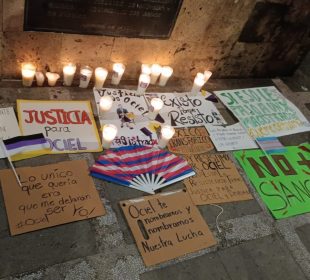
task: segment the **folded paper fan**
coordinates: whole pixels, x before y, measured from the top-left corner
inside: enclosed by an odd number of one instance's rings
[[[192,168],[188,165],[187,161],[167,151],[159,149],[155,147],[137,146],[127,146],[111,150],[108,150],[105,155],[100,156],[97,162],[90,169],[92,176],[115,183],[147,192],[152,194],[156,190],[191,176],[196,175]]]

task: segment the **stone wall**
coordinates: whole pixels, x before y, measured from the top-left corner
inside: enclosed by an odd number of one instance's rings
[[[192,78],[197,72],[206,69],[213,71],[215,77],[269,77],[277,75],[291,75],[298,66],[308,50],[310,38],[309,34],[310,12],[309,0],[270,0],[266,1],[250,0],[184,0],[175,26],[170,38],[166,40],[125,38],[101,36],[35,32],[23,32],[24,0],[0,0],[2,9],[2,22],[0,19],[1,37],[1,72],[3,78],[16,78],[20,76],[20,64],[25,61],[30,61],[36,64],[39,69],[43,70],[48,68],[52,71],[61,72],[63,64],[70,61],[79,64],[87,64],[94,67],[103,66],[111,70],[112,62],[122,62],[126,65],[125,78],[137,78],[141,63],[152,63],[157,62],[164,65],[170,65],[175,69],[174,76],[181,78]]]

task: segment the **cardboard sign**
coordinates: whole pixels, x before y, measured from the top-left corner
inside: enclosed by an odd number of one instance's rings
[[[201,154],[189,156],[185,156],[189,164],[192,166],[196,173],[196,175],[189,178],[185,179],[185,184],[189,194],[196,205],[200,205],[214,203],[220,203],[253,199],[247,187],[234,164],[230,159],[228,155],[224,153],[220,154],[208,154]]]
[[[233,113],[239,120],[247,130],[248,134],[253,138],[268,136],[282,136],[301,132],[310,131],[310,123],[295,105],[284,97],[274,86],[268,86],[270,87],[251,88],[220,91],[215,91],[216,94],[221,100]]]
[[[210,151],[214,148],[210,139],[207,131],[205,127],[191,127],[187,128],[179,128],[175,129],[175,133],[172,139],[169,140],[168,147],[169,150],[174,153],[185,154],[198,154]]]
[[[191,95],[187,93],[147,93],[145,95],[148,100],[150,100],[155,97],[161,98],[164,103],[164,107],[160,112],[160,116],[164,119],[166,123],[172,126],[177,127],[199,126],[203,126],[205,124],[219,125],[226,124],[225,120],[223,118],[213,103],[209,101],[207,101],[205,97],[201,95]]]
[[[216,243],[207,225],[196,206],[195,206],[186,192],[181,190],[176,192],[164,193],[120,202],[121,207],[125,215],[145,264],[149,266],[173,259],[180,256],[215,245]]]
[[[43,133],[50,145],[51,153],[70,153],[93,152],[102,151],[102,147],[89,101],[51,101],[29,100],[17,100],[17,105],[20,127],[23,135],[38,133]]]
[[[12,235],[15,235],[57,225],[104,215],[105,211],[91,178],[88,174],[88,167],[86,161],[82,160],[70,161],[45,166],[18,168],[17,172],[20,177],[22,188],[18,185],[12,170],[0,170],[0,176],[3,195],[9,222],[10,231]]]
[[[211,125],[206,126],[209,133],[211,139],[215,146],[218,151],[228,151],[235,150],[254,149],[258,147],[255,142],[247,133],[240,123],[237,123],[232,125],[224,127],[222,126],[209,126]]]
[[[286,152],[276,154],[268,155],[260,150],[239,151],[234,153],[237,160],[245,171],[266,205],[276,219],[280,219],[293,216],[299,214],[310,212],[310,144],[306,144],[299,146],[292,146],[286,147]]]
[[[0,108],[0,138],[6,139],[11,138],[16,136],[20,136],[20,130],[17,121],[14,111],[13,107],[9,107],[7,108]],[[5,154],[1,147],[0,148],[0,158],[5,158]]]
[[[113,100],[113,104],[111,110],[100,117],[100,122],[101,126],[107,123],[114,124],[118,129],[117,135],[111,145],[112,148],[135,145],[153,146],[158,144],[158,129],[160,132],[160,123],[156,121],[152,121],[147,118],[148,108],[147,104],[143,96],[137,96],[134,91],[123,89],[117,89],[105,88],[100,90],[93,88],[94,95],[97,106],[98,115],[100,116],[100,110],[99,108],[100,98],[104,96],[111,96]]]

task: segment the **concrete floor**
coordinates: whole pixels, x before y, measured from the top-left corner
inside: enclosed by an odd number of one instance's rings
[[[215,280],[222,279],[236,280],[249,279],[291,280],[310,279],[310,213],[278,221],[274,220],[240,168],[239,169],[254,196],[255,200],[222,204],[224,212],[220,219],[220,225],[222,232],[218,233],[214,222],[219,210],[211,205],[199,206],[201,213],[206,220],[218,242],[216,246],[149,268],[145,268],[130,231],[118,205],[117,201],[142,196],[141,192],[94,179],[96,186],[107,211],[105,216],[89,220],[54,227],[12,237],[10,236],[2,194],[0,194],[0,280],[15,279],[49,279],[53,280],[62,279],[131,279],[152,280],[172,278],[176,280],[191,279]],[[66,88],[62,87],[52,88],[20,88],[20,82],[2,82],[0,90],[1,107],[16,106],[15,99],[79,100],[90,99],[95,106],[91,89],[83,90],[76,87]],[[216,90],[272,85],[275,84],[285,96],[294,102],[306,116],[310,120],[310,92],[303,91],[294,92],[280,80],[257,80],[211,80],[207,86],[208,91]],[[43,156],[16,163],[17,166],[35,166],[67,160],[86,159],[90,166],[99,154],[80,154]],[[286,145],[297,145],[309,140],[309,133],[302,133],[297,135],[282,137],[281,141]],[[189,89],[191,81],[176,83],[164,89],[150,88],[150,91],[185,91]],[[228,122],[233,123],[236,119],[219,103],[218,108]],[[0,169],[9,168],[6,160],[0,160]],[[166,188],[166,190],[182,188],[182,182]],[[125,88],[135,88],[134,83],[128,82]]]

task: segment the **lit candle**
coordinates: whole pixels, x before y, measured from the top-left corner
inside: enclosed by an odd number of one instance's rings
[[[112,98],[109,96],[103,96],[102,98],[101,96],[99,107],[99,113],[100,117],[104,118],[104,114],[108,112],[111,109],[113,102]]]
[[[111,144],[115,137],[117,133],[117,127],[115,125],[111,124],[107,124],[103,126],[102,131],[102,138],[103,148],[108,149],[110,148]]]
[[[93,71],[91,67],[87,66],[83,66],[80,71],[80,83],[79,87],[82,88],[87,88],[91,78],[92,74]]]
[[[156,84],[156,82],[158,78],[162,71],[162,67],[158,64],[153,64],[151,67],[151,78],[150,83],[152,84]]]
[[[159,98],[155,98],[151,99],[150,103],[151,105],[149,109],[148,117],[151,119],[155,119],[160,110],[162,109],[164,104],[163,105],[163,101]]]
[[[175,132],[174,128],[173,127],[168,125],[163,125],[161,129],[161,136],[159,140],[158,146],[161,148],[165,148],[169,141],[173,136]]]
[[[151,68],[149,64],[142,64],[141,67],[141,74],[145,74],[150,75],[151,73]]]
[[[137,90],[136,95],[140,96],[144,94],[146,90],[149,85],[150,81],[150,76],[145,74],[140,74],[138,86]]]
[[[119,84],[125,70],[125,66],[121,63],[114,63],[113,68],[113,72],[112,77],[111,84],[116,85],[118,85]]]
[[[76,71],[76,65],[70,63],[70,64],[65,65],[63,68],[64,81],[63,81],[65,86],[71,86],[71,85],[73,81],[74,75]]]
[[[109,72],[105,69],[101,67],[97,67],[95,70],[95,88],[98,89],[102,89],[103,87],[103,85],[107,77],[108,73]]]
[[[32,84],[35,74],[36,67],[32,64],[30,63],[26,63],[22,64],[22,82],[23,86],[30,87]]]
[[[173,69],[172,68],[168,66],[164,66],[162,69],[162,71],[159,81],[159,86],[164,86],[166,85],[168,80],[171,76],[173,72]]]
[[[212,72],[207,70],[205,71],[204,72],[204,76],[205,82],[207,82],[211,76],[212,74]]]
[[[191,91],[191,93],[198,93],[202,87],[205,83],[205,79],[203,74],[201,73],[197,73],[196,77],[195,77],[193,85]]]
[[[41,72],[36,72],[35,74],[37,86],[42,86],[44,82],[45,78],[44,74]]]
[[[60,77],[60,75],[56,73],[47,72],[46,75],[46,76],[48,80],[48,85],[51,86],[55,86],[57,81]]]

